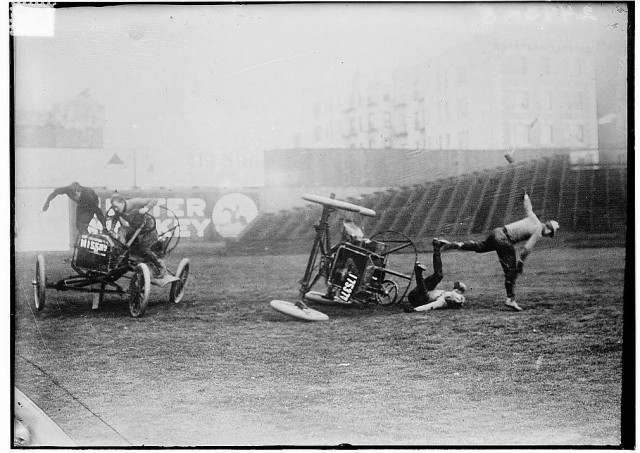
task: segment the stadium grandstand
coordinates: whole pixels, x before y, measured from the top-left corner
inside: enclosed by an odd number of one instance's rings
[[[508,166],[406,186],[346,198],[346,200],[375,210],[378,215],[374,218],[358,218],[367,236],[390,228],[411,237],[421,250],[427,250],[433,237],[463,238],[483,234],[492,229],[518,219],[523,215],[521,199],[525,188],[530,195],[536,214],[542,219],[558,219],[564,241],[581,240],[587,235],[600,237],[599,245],[606,241],[623,242],[627,227],[627,168],[620,166],[600,167],[572,165],[569,155],[559,155]],[[320,206],[310,204],[274,213],[261,213],[229,247],[230,251],[249,253],[281,253],[306,252],[315,233],[314,226],[320,215]],[[342,216],[331,217],[332,231],[338,232]]]

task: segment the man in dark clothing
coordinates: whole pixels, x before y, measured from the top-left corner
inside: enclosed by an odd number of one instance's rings
[[[420,311],[424,311],[447,308],[460,308],[465,304],[466,300],[463,294],[466,292],[466,285],[459,281],[454,282],[454,286],[452,291],[438,290],[436,288],[443,278],[443,273],[441,257],[441,241],[437,238],[433,240],[433,273],[424,279],[423,274],[426,270],[425,266],[416,262],[414,267],[416,276],[416,288],[409,292],[408,299],[411,306],[405,308],[405,312]]]
[[[99,206],[99,199],[95,191],[90,188],[81,186],[78,182],[74,182],[68,186],[57,188],[49,195],[43,207],[43,211],[47,211],[52,200],[59,195],[66,195],[72,200],[77,203],[76,214],[76,227],[78,231],[83,233],[88,232],[88,227],[95,214],[104,229],[106,226],[105,216]]]
[[[114,220],[120,222],[120,228],[118,231],[119,240],[124,243],[130,241],[135,231],[144,223],[144,226],[131,245],[132,249],[144,260],[155,268],[155,278],[164,278],[167,273],[167,269],[164,261],[155,254],[152,249],[153,245],[159,240],[153,219],[145,216],[157,203],[157,198],[134,198],[126,199],[118,193],[114,193],[111,198],[111,204],[115,213]]]

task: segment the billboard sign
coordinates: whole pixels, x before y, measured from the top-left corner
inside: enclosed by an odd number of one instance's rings
[[[148,190],[122,193],[125,198],[157,198],[158,202],[150,212],[157,220],[157,230],[161,233],[173,227],[179,222],[181,238],[186,238],[197,241],[219,241],[229,238],[237,237],[252,220],[258,215],[260,202],[258,191],[237,191],[225,193],[219,190],[212,190],[208,191],[193,189],[186,189],[182,191],[176,191]],[[104,200],[103,205],[107,212],[110,207],[110,193],[102,193],[100,197]]]

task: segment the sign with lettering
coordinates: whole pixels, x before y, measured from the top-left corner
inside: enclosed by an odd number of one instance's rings
[[[198,241],[220,241],[226,238],[237,237],[259,213],[259,195],[256,191],[234,192],[226,193],[214,190],[208,191],[188,189],[180,192],[156,190],[122,192],[125,199],[134,198],[157,198],[157,203],[150,212],[156,218],[156,228],[160,234],[180,224],[180,237]],[[100,193],[100,198],[104,200],[103,207],[108,211],[110,207],[110,193]]]
[[[106,239],[96,235],[86,235],[84,234],[80,236],[79,245],[80,247],[89,251],[94,254],[101,256],[106,256],[107,251],[109,250],[110,244]]]
[[[352,273],[349,273],[347,277],[346,281],[339,294],[339,298],[345,302],[348,302],[356,286],[358,281],[358,277]]]

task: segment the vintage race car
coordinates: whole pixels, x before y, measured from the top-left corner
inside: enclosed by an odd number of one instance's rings
[[[93,308],[97,310],[105,294],[115,294],[128,297],[130,314],[134,317],[142,317],[147,307],[151,285],[162,286],[171,285],[169,298],[171,302],[177,303],[181,301],[184,295],[190,270],[189,258],[182,258],[175,272],[169,271],[163,279],[152,278],[152,273],[148,264],[135,254],[134,242],[137,236],[148,228],[155,228],[155,218],[146,213],[129,241],[122,243],[111,229],[106,233],[79,233],[74,246],[71,266],[75,274],[54,283],[47,281],[44,255],[37,256],[35,277],[33,281],[35,306],[38,311],[44,310],[46,298],[46,289],[55,289],[59,291],[73,291],[94,293]],[[179,222],[173,227],[160,234],[152,249],[160,258],[166,257],[179,243]],[[130,281],[126,290],[119,282],[122,278]]]

